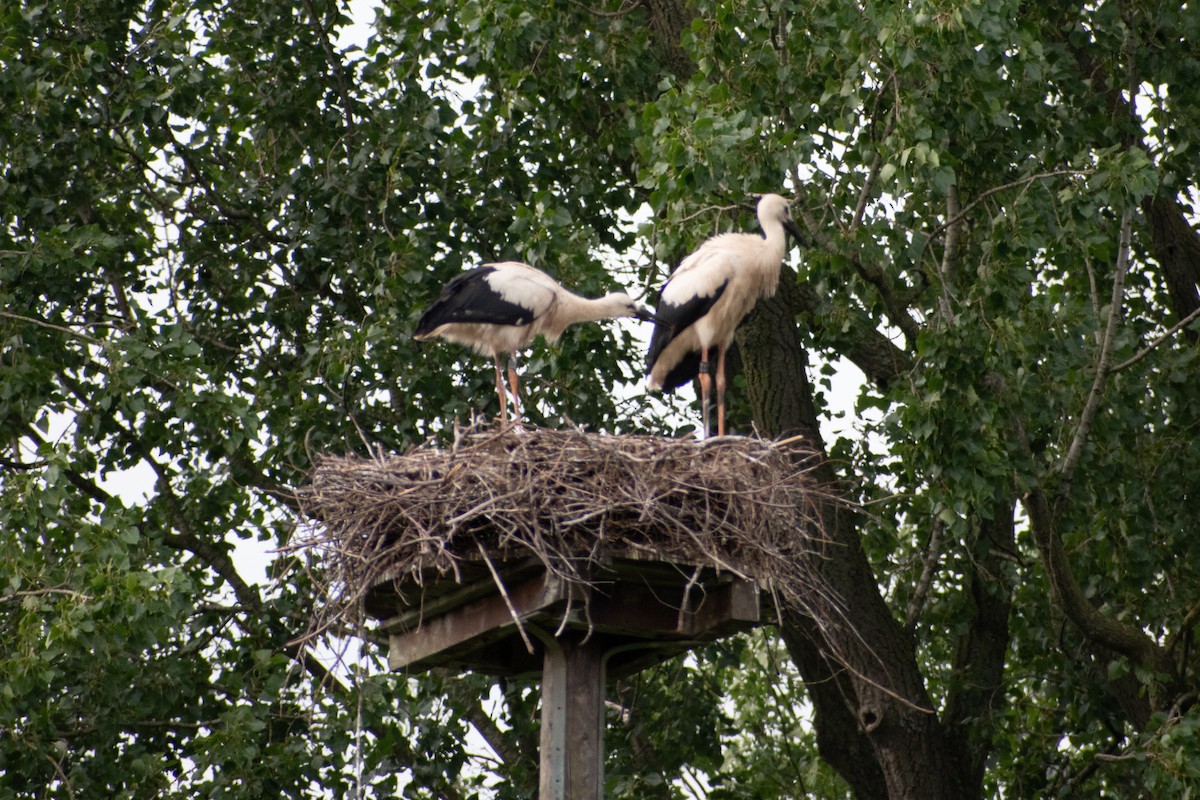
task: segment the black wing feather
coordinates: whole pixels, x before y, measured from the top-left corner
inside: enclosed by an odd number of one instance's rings
[[[423,314],[418,322],[414,337],[427,335],[440,326],[450,323],[513,325],[527,325],[533,320],[533,312],[528,308],[506,300],[492,288],[485,278],[497,269],[493,267],[480,267],[458,275],[446,285],[439,296]]]
[[[660,299],[655,314],[657,322],[653,331],[647,356],[646,369],[648,374],[667,346],[681,333],[707,314],[722,296],[730,283],[726,281],[718,287],[713,295],[695,296],[680,305],[665,303]],[[668,392],[690,381],[696,374],[700,362],[699,353],[690,353],[666,373],[661,389]]]
[[[701,359],[699,351],[692,351],[682,358],[664,377],[662,385],[662,392],[669,394],[675,389],[692,381],[697,376]]]

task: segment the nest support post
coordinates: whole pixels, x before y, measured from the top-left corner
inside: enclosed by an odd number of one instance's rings
[[[540,751],[539,800],[603,800],[603,749],[606,653],[602,646],[579,631],[567,631],[560,637],[538,633],[544,647]]]

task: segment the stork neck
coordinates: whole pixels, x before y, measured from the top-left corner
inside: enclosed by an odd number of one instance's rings
[[[612,294],[595,299],[583,297],[570,293],[564,293],[563,301],[572,320],[579,322],[589,322],[609,319],[622,315],[626,308],[626,301],[618,295]]]
[[[779,220],[773,219],[765,222],[759,221],[764,234],[765,248],[772,258],[781,261],[786,254],[787,248],[787,233],[783,225]]]

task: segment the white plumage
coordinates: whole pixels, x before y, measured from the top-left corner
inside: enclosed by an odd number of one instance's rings
[[[508,372],[516,417],[519,391],[515,352],[530,345],[539,333],[551,342],[557,340],[568,326],[575,323],[624,317],[653,318],[648,311],[640,307],[624,292],[611,293],[596,299],[582,297],[567,290],[543,272],[524,263],[508,261],[487,264],[456,276],[422,315],[413,336],[419,341],[437,337],[469,346],[479,352],[493,355],[496,372],[496,385],[501,407],[501,423],[506,421],[507,409],[501,355],[509,354]]]
[[[699,375],[705,436],[709,429],[708,405],[711,386],[709,355],[711,348],[717,349],[716,382],[718,414],[718,435],[724,435],[725,352],[732,341],[736,328],[760,298],[771,297],[777,288],[781,264],[787,250],[787,233],[799,238],[799,230],[792,221],[786,199],[776,194],[765,194],[758,203],[757,214],[763,234],[727,233],[711,238],[683,260],[662,289],[655,314],[656,324],[649,348],[647,370],[649,388],[670,391]]]

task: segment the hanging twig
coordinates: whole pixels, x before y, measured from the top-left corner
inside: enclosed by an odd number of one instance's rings
[[[520,616],[510,598],[505,585],[496,570],[486,550],[482,544],[477,542],[478,549],[507,607],[521,637],[528,651],[532,655],[536,653],[535,649],[525,629]]]

